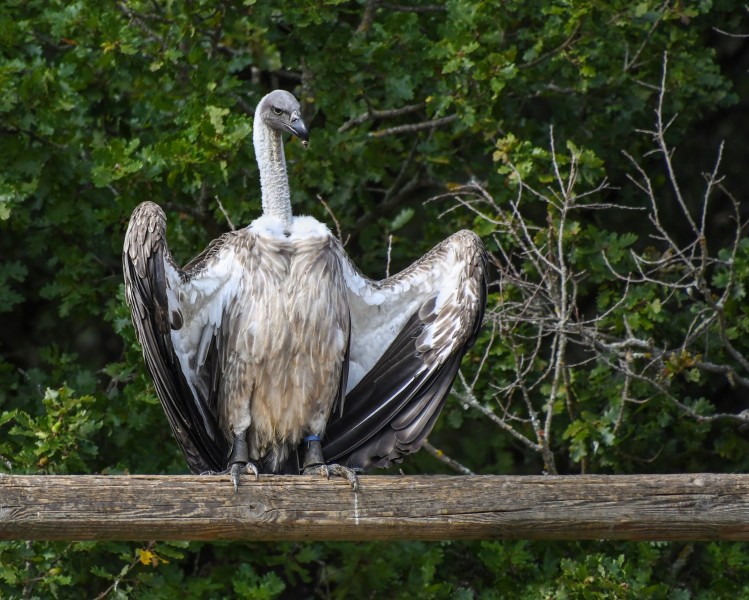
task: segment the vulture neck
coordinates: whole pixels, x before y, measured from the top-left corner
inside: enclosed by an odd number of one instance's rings
[[[254,146],[260,175],[263,215],[277,218],[283,223],[284,231],[290,231],[292,216],[290,194],[282,136],[281,132],[270,128],[265,124],[260,116],[256,114],[254,122],[253,133]]]

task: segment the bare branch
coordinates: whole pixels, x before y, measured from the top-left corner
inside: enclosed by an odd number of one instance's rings
[[[629,71],[638,66],[638,59],[650,41],[657,27],[662,21],[666,11],[670,7],[671,0],[665,0],[659,9],[657,17],[653,22],[645,37],[637,50],[634,54],[631,59],[625,55],[623,71],[625,72]]]
[[[749,34],[737,34],[725,31],[716,27],[711,28],[718,33],[729,37],[736,38],[744,39],[745,38],[749,38]]]
[[[235,231],[235,227],[233,223],[223,205],[220,200],[217,194],[215,197],[214,197],[217,203],[229,226],[231,231]]]
[[[499,201],[476,180],[427,200],[449,202],[444,214],[461,208],[493,230],[491,262],[498,276],[489,284],[497,299],[487,308],[485,319],[492,327],[479,358],[471,364],[470,376],[461,371],[456,395],[466,408],[473,408],[543,461],[546,472],[554,473],[561,402],[572,420],[577,419],[580,376],[574,377],[575,369],[594,368],[608,374],[616,396],[612,401],[609,433],[620,434],[632,408],[656,401],[669,403],[681,416],[703,423],[728,422],[742,427],[749,423],[749,410],[732,415],[679,397],[687,389],[702,385],[707,378],[723,378],[734,388],[749,389],[749,358],[734,338],[735,300],[742,273],[736,265],[749,224],[742,219],[740,201],[725,190],[720,170],[724,148],[721,143],[711,170],[705,173],[700,205],[689,209],[674,167],[674,150],[665,139],[675,117],[665,115],[668,56],[664,56],[660,82],[655,87],[657,102],[653,129],[642,130],[652,141],[654,149],[649,154],[658,158],[666,175],[665,187],[639,160],[624,152],[631,167],[629,179],[645,198],[644,206],[630,207],[598,200],[600,194],[611,189],[604,178],[598,185],[583,186],[579,176],[580,154],[573,152],[563,160],[557,153],[554,129],[550,129],[550,187],[537,190],[509,163],[515,194]],[[646,212],[647,247],[618,248],[616,253],[604,246],[599,256],[608,270],[606,305],[592,307],[577,297],[589,276],[575,257],[578,234],[569,226],[580,211],[638,210]],[[707,239],[713,200],[718,190],[732,201],[734,228],[720,255],[711,254]],[[689,226],[689,240],[677,241],[671,212],[662,208],[669,200]],[[661,315],[682,315],[672,323],[665,323]],[[502,357],[487,377],[492,361],[488,358]],[[582,471],[587,469],[584,452],[579,459]],[[546,222],[533,222],[541,212]],[[600,441],[591,439],[592,453]]]
[[[466,392],[462,393],[455,393],[456,397],[467,407],[474,408],[488,418],[501,429],[508,433],[517,440],[530,449],[537,452],[541,452],[541,447],[533,442],[522,434],[509,425],[488,408],[478,402],[472,391],[468,386],[463,375],[459,371],[459,376]]]
[[[456,113],[445,117],[435,119],[424,122],[402,125],[368,133],[370,137],[383,137],[389,135],[404,133],[411,133],[422,130],[431,129],[445,125],[457,119],[458,115]]]
[[[389,278],[390,276],[391,254],[392,250],[393,235],[391,233],[388,237],[387,257],[386,268],[386,278]]]
[[[418,103],[395,109],[378,110],[370,109],[366,112],[346,122],[338,128],[338,132],[342,133],[366,122],[373,120],[391,118],[418,111],[422,109],[426,106],[425,102]]]
[[[442,450],[435,448],[427,439],[422,443],[422,448],[428,452],[428,453],[454,470],[462,475],[475,475],[475,473],[461,463],[445,454]]]
[[[365,6],[364,14],[356,32],[358,34],[366,33],[371,27],[374,20],[376,11],[378,4],[378,0],[367,0]]]
[[[394,4],[383,2],[378,2],[378,6],[382,8],[397,12],[427,13],[430,12],[445,12],[447,7],[438,5],[411,6]]]
[[[345,248],[348,238],[344,242],[342,235],[342,231],[339,222],[334,213],[326,201],[318,193],[317,198],[321,203],[330,217],[333,221],[336,227],[337,238]]]
[[[543,54],[528,62],[517,65],[518,69],[527,69],[541,63],[557,54],[564,52],[568,47],[572,45],[575,40],[578,36],[581,27],[579,23],[564,42],[557,47]]]
[[[656,122],[657,128],[653,135],[657,143],[659,151],[663,154],[663,161],[668,173],[669,180],[677,201],[694,234],[699,237],[700,233],[685,203],[675,172],[672,162],[672,152],[668,147],[665,140],[665,135],[667,130],[676,118],[676,114],[665,124],[663,119],[664,111],[663,105],[666,94],[666,84],[668,60],[668,55],[664,53],[662,65],[662,76],[656,112]]]

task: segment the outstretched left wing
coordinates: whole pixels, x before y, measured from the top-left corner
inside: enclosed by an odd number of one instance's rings
[[[174,434],[192,471],[196,473],[224,470],[229,450],[228,443],[218,426],[218,379],[222,372],[218,347],[226,335],[222,323],[238,285],[232,270],[233,260],[232,242],[239,234],[226,234],[210,244],[206,250],[182,270],[175,264],[166,242],[166,218],[161,208],[152,202],[142,202],[133,212],[125,238],[123,253],[123,267],[127,299],[138,340],[142,347],[145,361]]]
[[[327,427],[323,450],[326,459],[354,468],[367,469],[388,466],[420,448],[433,426],[445,402],[463,356],[474,343],[481,324],[487,296],[487,253],[479,237],[469,231],[460,231],[444,241],[415,263],[400,273],[382,281],[373,281],[363,276],[340,248],[351,314],[351,331],[348,390],[342,412],[332,415]]]

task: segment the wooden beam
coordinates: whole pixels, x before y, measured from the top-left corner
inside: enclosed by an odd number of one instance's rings
[[[24,476],[0,475],[0,539],[93,540],[336,540],[558,539],[693,540],[749,540],[749,475],[684,474],[628,476],[360,476],[360,490],[356,495],[344,480],[302,476],[261,476],[259,481],[245,476],[236,494],[226,476]]]

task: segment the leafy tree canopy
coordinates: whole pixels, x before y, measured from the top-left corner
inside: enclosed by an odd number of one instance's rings
[[[260,211],[258,176],[251,141],[253,108],[274,87],[288,88],[300,98],[311,133],[311,148],[286,144],[294,209],[326,222],[370,276],[396,271],[458,228],[470,227],[482,235],[495,261],[483,338],[466,360],[453,397],[429,440],[465,467],[481,473],[745,471],[749,340],[746,291],[749,280],[749,244],[744,240],[748,183],[742,144],[748,135],[748,13],[731,0],[689,2],[530,0],[525,2],[332,0],[297,2],[5,0],[0,20],[0,469],[14,473],[180,473],[186,470],[151,385],[124,305],[120,253],[129,214],[140,201],[153,200],[168,210],[170,247],[185,262],[222,231],[249,223]],[[491,543],[476,544],[259,544],[1,543],[0,594],[4,597],[171,597],[664,598],[738,597],[749,593],[749,552],[737,544]],[[402,465],[407,472],[442,472],[450,467],[423,451]]]

